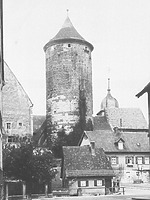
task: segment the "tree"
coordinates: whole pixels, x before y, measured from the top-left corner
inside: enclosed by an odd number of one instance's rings
[[[57,132],[57,136],[55,140],[53,142],[52,146],[52,150],[54,154],[55,157],[57,158],[61,158],[63,157],[62,146],[67,146],[67,137],[68,137],[65,132],[64,128],[63,128]]]
[[[37,183],[43,183],[48,184],[50,181],[54,176],[56,172],[53,168],[53,156],[51,151],[46,148],[38,148],[34,146],[32,142],[24,142],[22,143],[21,143],[16,147],[9,145],[6,146],[3,151],[3,166],[4,174],[5,178],[10,179],[14,179],[21,180],[26,182],[27,189],[27,193],[29,197],[29,199],[31,198],[32,188],[32,184]]]

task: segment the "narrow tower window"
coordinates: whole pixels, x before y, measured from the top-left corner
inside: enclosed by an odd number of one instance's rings
[[[71,47],[71,44],[68,44],[68,47]]]
[[[120,127],[122,127],[122,119],[120,119]]]

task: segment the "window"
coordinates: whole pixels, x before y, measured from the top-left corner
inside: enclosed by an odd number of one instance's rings
[[[120,141],[118,143],[118,149],[122,150],[123,148],[123,143],[124,142]]]
[[[71,44],[68,44],[68,47],[71,47]]]
[[[94,180],[94,186],[104,186],[105,184],[105,180],[103,179],[99,179],[101,180]]]
[[[85,47],[84,50],[86,53],[89,53],[88,47]]]
[[[80,182],[81,186],[81,187],[85,187],[86,185],[86,181],[82,181]]]
[[[132,156],[127,156],[125,159],[125,163],[128,165],[133,165],[134,163],[134,157]]]
[[[15,142],[15,137],[13,136],[8,136],[8,143]]]
[[[9,122],[7,124],[6,122],[6,127],[7,131],[9,129],[11,129],[11,123]]]
[[[146,157],[144,158],[145,164],[150,164],[149,161],[149,157]]]
[[[102,186],[102,180],[97,180],[97,186]]]
[[[86,180],[81,180],[83,181],[78,181],[78,187],[87,187],[88,185],[88,181]]]
[[[22,127],[23,125],[22,121],[21,123],[20,121],[18,124],[18,127]]]
[[[136,157],[136,164],[143,164],[143,160],[142,157]]]
[[[112,165],[117,164],[118,164],[118,157],[111,157],[111,163]]]

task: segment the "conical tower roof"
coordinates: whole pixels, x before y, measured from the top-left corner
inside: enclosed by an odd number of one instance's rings
[[[91,50],[92,52],[93,48],[93,45],[86,41],[77,31],[72,24],[69,17],[67,15],[67,17],[62,27],[59,31],[54,38],[53,38],[44,46],[44,50],[45,50],[50,46],[58,43],[65,42],[77,42],[87,45]]]
[[[110,90],[110,80],[108,77],[108,87],[107,92],[108,90],[107,96],[102,100],[101,105],[101,110],[112,108],[119,108],[119,104],[117,100],[111,95]]]

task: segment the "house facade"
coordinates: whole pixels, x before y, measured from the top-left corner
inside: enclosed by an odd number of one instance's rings
[[[32,109],[33,105],[30,99],[21,85],[9,67],[5,62],[4,65],[4,71],[5,83],[3,87],[2,94],[2,113],[3,125],[4,139],[6,143],[11,142],[9,143],[15,142],[16,137],[23,137],[28,136],[26,137],[31,137],[33,133],[33,128]]]
[[[147,132],[121,132],[117,130],[117,133],[115,129],[115,131],[98,130],[96,131],[89,131],[85,132],[80,144],[80,146],[89,145],[91,141],[95,141],[95,146],[104,149],[106,155],[107,155],[115,174],[114,182],[115,181],[119,180],[118,181],[122,183],[133,183],[139,180],[140,181],[145,182],[149,182],[150,162],[149,152],[150,153],[148,146],[149,147]]]
[[[148,130],[148,126],[143,114],[139,108],[119,108],[119,104],[117,100],[111,95],[110,90],[110,81],[108,78],[108,92],[106,96],[101,103],[101,110],[97,114],[97,116],[93,117],[94,129],[93,131],[86,131],[83,135],[80,141],[79,145],[81,146],[86,145],[90,145],[91,141],[95,142],[95,146],[99,148],[103,148],[111,163],[111,165],[114,170],[116,176],[113,180],[123,183],[145,182],[149,182],[150,178],[150,156],[149,158],[150,152],[149,145]]]
[[[111,165],[104,152],[102,148],[95,148],[95,146],[91,144],[91,146],[87,145],[81,147],[77,146],[67,147],[63,147],[63,151],[64,159],[63,157],[62,175],[63,187],[68,188],[70,195],[86,195],[91,194],[98,195],[110,193],[109,192],[112,186],[112,179],[114,175]]]

